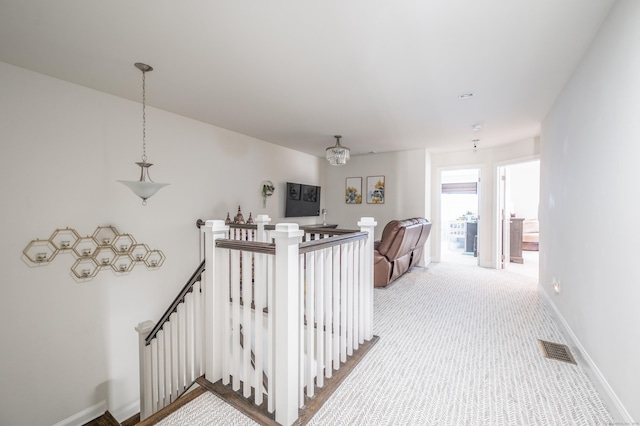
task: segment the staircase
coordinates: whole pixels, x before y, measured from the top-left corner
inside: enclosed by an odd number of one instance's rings
[[[257,216],[255,225],[225,225],[223,221],[207,221],[201,229],[205,238],[205,258],[157,324],[147,320],[136,327],[140,337],[141,425],[154,424],[172,411],[208,390],[225,400],[261,424],[305,424],[377,340],[373,335],[373,218],[364,218],[359,222],[360,230],[346,230],[319,228],[300,229],[295,223],[270,226],[268,216]],[[196,389],[184,394],[196,384]]]

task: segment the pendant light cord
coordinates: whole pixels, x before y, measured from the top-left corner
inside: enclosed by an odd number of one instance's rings
[[[143,71],[142,74],[142,94],[143,128],[143,148],[142,163],[146,163],[147,158],[146,153],[146,94],[145,85],[146,79],[145,77],[147,72]]]

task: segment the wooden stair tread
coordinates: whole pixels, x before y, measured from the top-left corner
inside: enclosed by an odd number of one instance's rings
[[[83,426],[121,426],[121,424],[113,417],[109,411],[105,411],[105,413],[101,416],[84,424]]]
[[[154,425],[163,419],[198,397],[208,391],[201,387],[197,387],[191,391],[186,393],[175,401],[170,404],[159,411],[153,414],[136,425],[140,426],[147,426]]]

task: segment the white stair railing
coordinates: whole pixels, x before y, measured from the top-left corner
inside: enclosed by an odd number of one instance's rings
[[[207,221],[201,229],[205,236],[205,259],[199,296],[186,295],[184,308],[178,308],[152,339],[148,339],[153,323],[140,323],[141,419],[145,418],[175,399],[181,391],[202,373],[212,384],[220,380],[260,406],[267,399],[267,409],[281,425],[291,425],[298,417],[298,409],[304,406],[305,396],[312,397],[347,359],[359,346],[373,337],[373,232],[376,222],[371,218],[361,218],[359,231],[312,229],[300,230],[297,224],[279,224],[270,228],[268,216],[257,216],[257,227],[228,227],[221,221]]]

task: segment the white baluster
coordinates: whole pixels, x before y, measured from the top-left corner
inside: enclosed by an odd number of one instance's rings
[[[240,271],[239,264],[240,258],[239,251],[235,250],[230,250],[231,264],[230,277],[231,285],[232,307],[232,322],[231,329],[232,335],[231,358],[231,374],[233,377],[233,382],[232,387],[234,391],[240,390],[240,361],[241,357],[240,344],[240,327],[241,323],[240,314]]]
[[[242,378],[243,382],[243,396],[248,399],[251,395],[251,389],[252,385],[251,376],[251,352],[253,336],[252,321],[252,311],[251,307],[253,298],[252,289],[252,253],[245,250],[242,254],[243,261],[242,264],[242,288],[243,314],[243,353],[244,369]]]
[[[316,383],[319,388],[324,387],[324,374],[322,370],[324,363],[324,285],[324,257],[322,251],[317,251],[315,257],[315,272],[316,294],[315,300],[316,306],[316,325],[315,329],[316,335],[316,350],[315,354],[316,358]],[[315,237],[318,238],[319,234]]]
[[[178,379],[178,393],[181,394],[186,389],[186,382],[185,378],[186,372],[186,323],[185,306],[183,302],[177,306],[177,321],[178,343],[178,369],[177,373]]]
[[[194,378],[200,377],[203,373],[202,365],[203,355],[203,330],[204,320],[202,307],[201,286],[201,282],[195,282],[193,289],[194,319]]]
[[[341,250],[340,246],[335,246],[332,248],[333,258],[333,334],[333,363],[334,361],[333,369],[338,370],[340,366],[340,339],[341,329],[340,325],[341,311],[340,307],[341,295],[340,291],[341,289],[341,261],[340,263]]]
[[[359,348],[359,338],[358,334],[359,326],[359,310],[360,268],[360,248],[359,241],[357,241],[352,243],[354,252],[353,253],[353,297],[352,301],[353,317],[352,335],[353,345],[353,349],[356,350]]]
[[[166,389],[165,374],[165,345],[164,332],[162,328],[157,334],[158,352],[158,379],[159,399],[160,405],[162,408],[168,405],[168,401]]]
[[[353,356],[353,328],[354,322],[353,323],[354,314],[353,306],[354,296],[354,254],[353,243],[347,243],[348,261],[347,268],[347,301],[346,305],[347,309],[347,323],[346,327],[347,349],[347,356]]]
[[[171,401],[176,401],[180,391],[179,380],[179,337],[177,313],[173,312],[170,316],[169,322],[171,330],[171,357],[172,361],[171,368],[171,376],[172,388]]]
[[[164,354],[165,358],[164,363],[165,374],[164,372],[165,384],[165,406],[170,404],[173,391],[172,384],[172,371],[171,367],[173,363],[172,359],[171,342],[172,341],[171,334],[171,325],[168,321],[163,325],[164,337]]]
[[[298,371],[299,377],[299,409],[304,406],[305,369],[304,361],[305,357],[304,350],[305,323],[304,325],[305,315],[305,291],[299,291],[299,306],[300,306],[298,319],[299,335],[299,340],[300,344],[298,350],[300,363]],[[299,265],[298,272],[299,282],[303,284],[303,288],[304,290],[305,276],[305,255],[299,255]]]
[[[158,392],[159,388],[158,377],[157,370],[158,372],[158,342],[157,338],[153,338],[148,346],[150,350],[151,370],[151,387],[152,392],[151,406],[154,413],[163,407],[159,403],[160,398]]]
[[[185,370],[186,380],[185,380],[187,387],[191,384],[195,378],[194,374],[195,340],[195,319],[194,306],[193,293],[188,293],[185,297],[185,302],[184,300],[185,308],[186,330],[186,361]]]
[[[314,332],[315,314],[315,261],[314,263],[315,256],[313,251],[306,254],[305,288],[306,304],[305,302],[306,330],[306,363],[305,367],[306,373],[306,395],[311,398],[315,393],[314,382],[314,377],[315,371],[313,367],[313,363],[315,350]]]
[[[324,369],[325,377],[329,378],[332,377],[332,359],[333,319],[333,270],[332,248],[323,250],[323,252],[325,267],[325,271],[324,275],[325,279],[323,284],[325,289],[325,300],[324,304],[325,308],[325,316],[324,314],[326,328],[325,335],[325,352]]]

